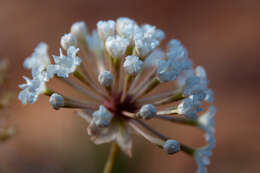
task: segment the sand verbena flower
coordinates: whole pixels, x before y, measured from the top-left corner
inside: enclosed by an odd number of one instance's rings
[[[60,56],[53,56],[54,64],[52,64],[45,43],[40,43],[31,57],[27,58],[24,64],[26,68],[32,69],[32,79],[25,77],[26,83],[19,86],[23,89],[19,95],[19,99],[24,103],[34,103],[40,94],[50,95],[50,104],[54,109],[67,108],[74,108],[78,110],[78,114],[89,123],[87,131],[94,143],[99,144],[110,142],[114,142],[122,151],[131,156],[132,146],[132,133],[134,132],[169,154],[174,154],[181,151],[195,158],[198,168],[198,172],[205,172],[211,154],[211,150],[215,147],[214,126],[215,109],[212,105],[213,93],[208,87],[208,82],[204,68],[200,66],[194,68],[186,50],[179,40],[174,39],[169,42],[165,51],[160,48],[160,44],[165,36],[164,32],[149,24],[139,25],[132,19],[124,17],[115,20],[101,21],[97,22],[97,28],[90,35],[84,22],[77,22],[72,25],[71,32],[61,37]],[[196,149],[188,146],[159,132],[146,122],[151,119],[158,119],[176,123],[198,127],[205,133],[206,146]],[[85,100],[67,96],[65,91],[57,92],[55,88],[49,89],[46,84],[55,77],[85,95]],[[209,106],[209,110],[205,112],[202,108]],[[73,80],[80,80],[80,84]]]

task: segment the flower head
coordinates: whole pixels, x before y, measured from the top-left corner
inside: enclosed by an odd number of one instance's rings
[[[213,97],[213,91],[208,88],[209,84],[205,69],[200,66],[194,68],[186,50],[179,40],[172,39],[165,50],[159,45],[165,36],[164,32],[149,24],[139,25],[133,20],[122,16],[116,20],[101,21],[97,22],[97,29],[88,35],[86,25],[82,22],[77,22],[72,25],[70,34],[64,35],[61,39],[61,46],[66,52],[65,56],[60,48],[60,56],[53,56],[55,64],[45,63],[38,61],[42,57],[47,60],[48,55],[44,49],[36,50],[29,62],[35,65],[26,65],[31,68],[36,66],[38,70],[32,70],[33,80],[26,78],[27,83],[20,86],[23,90],[19,93],[19,98],[24,104],[28,101],[31,103],[35,102],[38,96],[43,93],[51,97],[49,101],[53,109],[68,108],[79,109],[78,114],[88,122],[87,131],[95,145],[115,141],[122,151],[131,156],[132,146],[132,134],[136,133],[152,144],[159,147],[168,154],[174,154],[180,151],[194,157],[199,167],[198,172],[205,172],[212,150],[215,146],[214,125],[215,109],[212,105]],[[159,119],[197,127],[203,131],[208,145],[195,149],[162,134],[147,123],[149,119]],[[72,87],[83,95],[85,99],[78,99],[61,94],[49,89],[46,84],[50,79],[55,77]],[[209,111],[200,115],[203,110],[209,104]],[[79,54],[87,57],[80,59]],[[203,105],[207,101],[207,105]]]

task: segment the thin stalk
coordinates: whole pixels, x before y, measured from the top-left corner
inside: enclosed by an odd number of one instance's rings
[[[112,173],[112,171],[114,167],[117,153],[118,153],[119,149],[117,143],[113,142],[115,143],[112,143],[109,155],[104,168],[103,173]]]
[[[196,120],[184,118],[183,117],[167,116],[159,115],[157,115],[154,117],[162,120],[170,121],[171,122],[183,124],[187,125],[196,126],[198,125],[198,122]]]

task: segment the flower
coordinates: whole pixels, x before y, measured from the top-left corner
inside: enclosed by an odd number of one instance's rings
[[[142,63],[144,62],[140,60],[139,57],[135,56],[127,56],[126,58],[125,56],[125,61],[123,65],[123,66],[128,74],[133,75],[139,74],[138,73],[142,68],[144,63]]]
[[[40,43],[39,43],[35,49],[34,53],[24,61],[24,67],[28,69],[32,69],[32,71],[36,71],[42,67],[47,67],[50,63],[50,61],[48,53],[48,47],[46,43],[42,42]]]
[[[133,132],[138,134],[152,144],[159,147],[168,154],[174,154],[181,151],[193,157],[197,163],[199,172],[205,172],[213,149],[215,145],[214,126],[215,108],[213,104],[214,95],[212,90],[208,88],[209,84],[205,69],[200,66],[194,68],[186,50],[179,40],[173,39],[169,42],[165,51],[160,45],[165,36],[164,32],[149,24],[138,25],[134,20],[124,17],[120,17],[116,21],[110,20],[97,22],[97,29],[89,35],[84,22],[77,22],[72,25],[70,33],[64,35],[61,39],[61,46],[66,52],[65,56],[60,48],[60,56],[53,56],[55,64],[43,63],[38,56],[48,58],[46,51],[35,50],[36,54],[32,56],[33,62],[31,66],[33,79],[24,78],[27,83],[19,86],[23,89],[18,96],[22,103],[35,102],[38,96],[43,93],[51,98],[49,102],[54,109],[69,108],[78,109],[78,115],[88,122],[87,132],[95,144],[115,142],[123,152],[130,156],[132,155]],[[146,122],[150,119],[159,119],[175,123],[190,125],[202,129],[207,145],[197,148],[193,148],[166,136],[155,129]],[[58,78],[82,94],[86,98],[80,99],[72,97],[56,92],[54,86],[51,91],[46,84],[53,78]],[[209,107],[207,112],[202,113],[204,107]],[[80,59],[79,54],[85,57]],[[32,69],[37,66],[37,70]]]
[[[77,41],[74,36],[70,33],[68,34],[66,34],[61,37],[61,42],[60,40],[62,48],[65,50],[67,50],[70,46],[74,46],[74,48],[77,44]]]
[[[79,22],[72,23],[74,24],[71,26],[71,32],[70,32],[76,39],[81,40],[79,41],[85,40],[87,33],[87,28],[85,23],[81,21]]]
[[[128,44],[129,46],[129,41],[126,39],[119,36],[109,36],[106,41],[105,44],[107,51],[111,57],[116,58],[122,58],[125,54]]]
[[[67,50],[67,56],[63,55],[61,48],[60,51],[60,56],[53,56],[54,62],[57,63],[53,65],[53,64],[48,65],[47,68],[48,78],[52,78],[54,74],[55,74],[60,77],[66,78],[70,75],[69,74],[75,71],[77,66],[79,66],[81,62],[81,58],[77,56],[79,49],[74,47],[75,46],[70,46]]]

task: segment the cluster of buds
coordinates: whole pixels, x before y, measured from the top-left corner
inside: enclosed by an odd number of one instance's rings
[[[180,41],[174,39],[169,42],[165,51],[159,48],[160,42],[164,39],[165,35],[163,31],[149,24],[139,25],[133,20],[122,16],[116,20],[100,21],[96,24],[98,29],[89,34],[85,22],[77,22],[72,25],[70,32],[61,37],[61,47],[59,56],[53,56],[53,64],[49,57],[47,44],[41,43],[37,46],[33,54],[25,60],[24,67],[32,70],[32,79],[25,77],[26,84],[19,85],[22,89],[18,97],[22,103],[34,103],[41,93],[51,97],[49,101],[52,107],[57,110],[61,108],[74,108],[78,110],[78,115],[86,120],[89,124],[87,131],[94,143],[99,144],[115,141],[123,152],[131,156],[132,142],[131,132],[134,132],[169,154],[174,154],[181,151],[193,157],[197,163],[199,173],[206,172],[212,150],[215,146],[214,127],[215,108],[212,104],[213,100],[213,92],[208,87],[208,82],[204,68],[200,66],[194,68],[186,50]],[[158,119],[200,128],[205,134],[206,145],[195,149],[162,134],[147,123],[151,119]],[[65,91],[59,92],[49,88],[45,85],[53,78],[59,79],[85,96],[84,100],[67,96]],[[202,108],[202,104],[209,108],[205,112]]]

